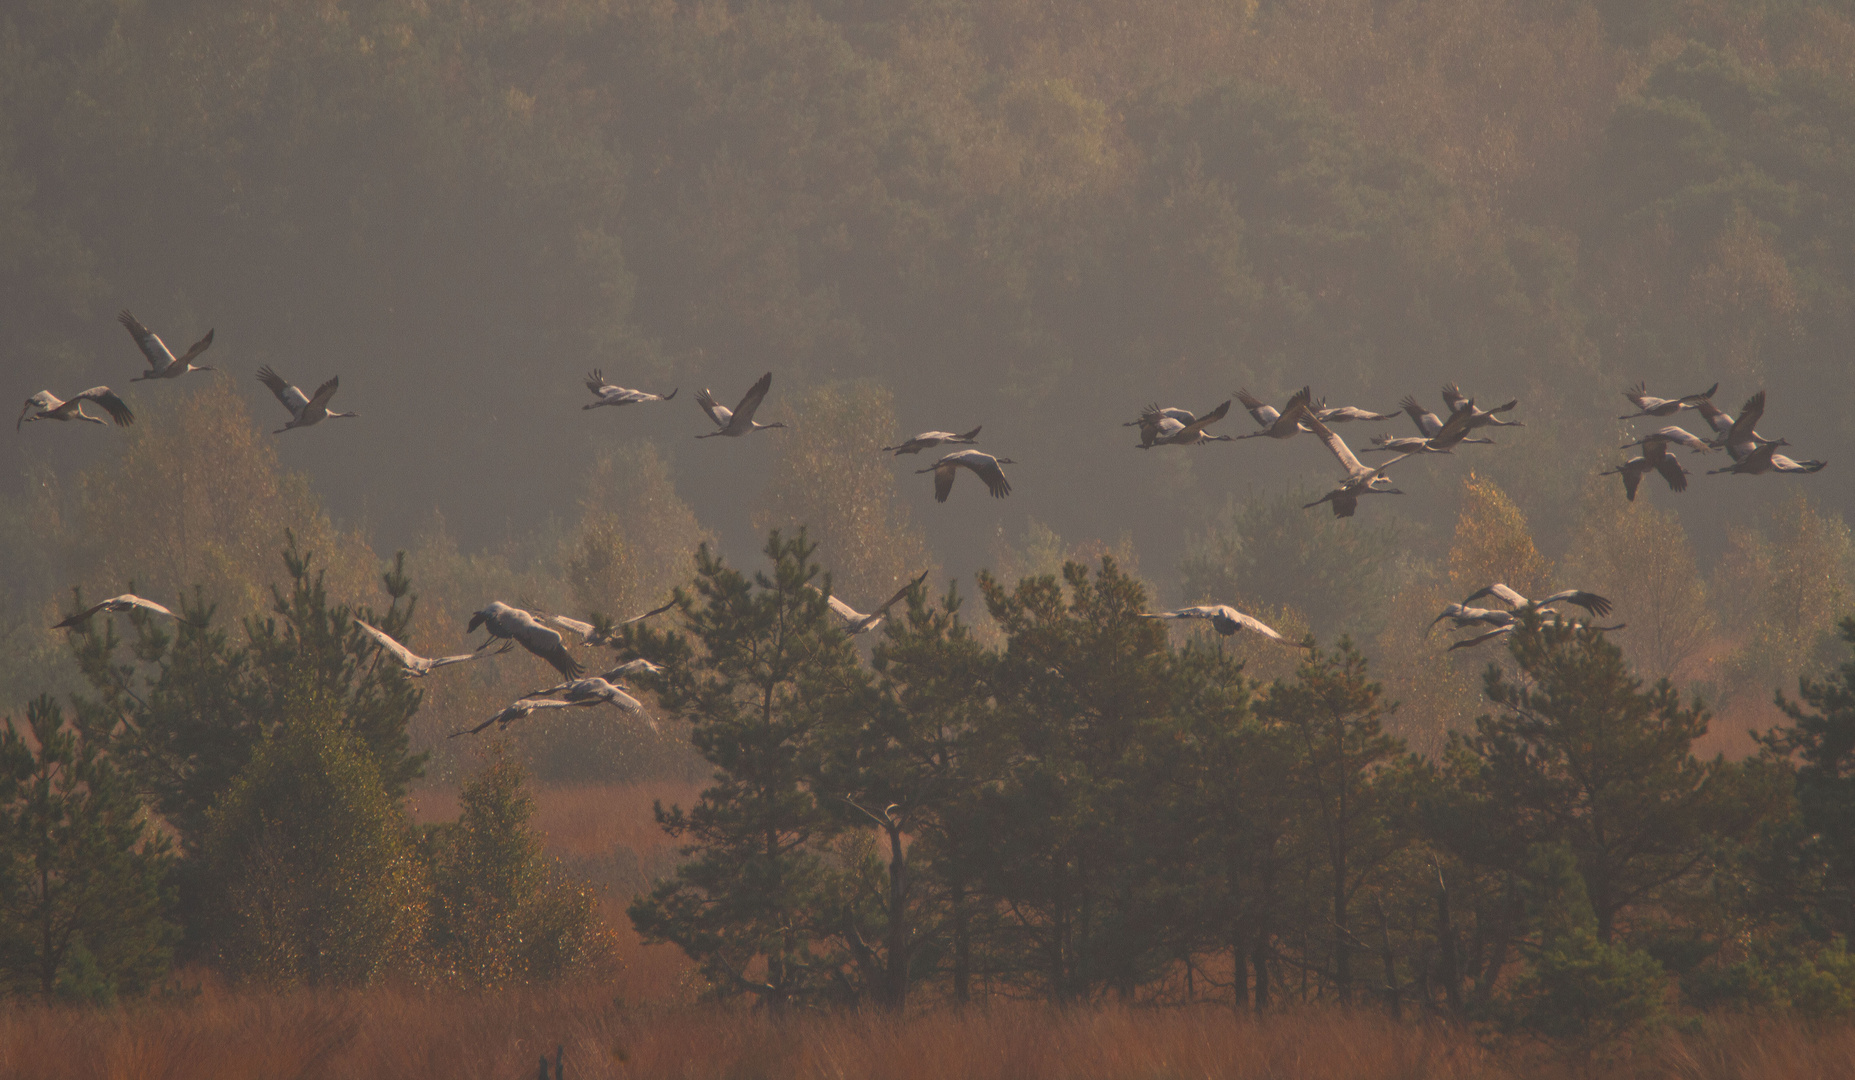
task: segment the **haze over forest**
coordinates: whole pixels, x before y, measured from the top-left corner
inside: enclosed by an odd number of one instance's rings
[[[934,593],[986,566],[1010,577],[1110,549],[1151,587],[1153,603],[1235,602],[1329,639],[1350,631],[1382,667],[1419,659],[1446,690],[1392,686],[1424,728],[1474,714],[1480,657],[1445,659],[1419,627],[1481,571],[1613,591],[1658,564],[1665,611],[1620,610],[1639,635],[1616,638],[1643,670],[1758,703],[1820,655],[1855,581],[1847,480],[1855,429],[1848,372],[1855,287],[1855,20],[1835,5],[1794,0],[1607,2],[828,2],[143,3],[25,0],[0,20],[0,309],[14,399],[108,383],[137,410],[130,431],[41,423],[0,444],[1,691],[14,702],[72,676],[51,623],[78,584],[93,601],[130,587],[167,602],[199,582],[229,617],[262,611],[288,526],[329,566],[339,598],[378,603],[377,572],[401,548],[420,604],[415,647],[449,650],[472,610],[494,597],[572,614],[632,615],[686,579],[697,540],[750,567],[769,527],[809,525],[841,595],[866,607],[930,564]],[[1332,403],[1389,411],[1407,393],[1436,410],[1446,381],[1488,405],[1520,400],[1498,443],[1401,465],[1402,498],[1372,500],[1347,522],[1300,509],[1335,472],[1315,439],[1135,451],[1127,421],[1150,401],[1204,411],[1243,387],[1278,405],[1303,384]],[[1613,476],[1620,445],[1664,422],[1618,422],[1636,380],[1669,397],[1719,384],[1724,409],[1767,389],[1764,431],[1832,464],[1821,476],[1704,477],[1725,455],[1689,459],[1692,487],[1675,496],[1652,478],[1632,505]],[[917,431],[978,426],[983,450],[1013,458],[1011,498],[992,501],[967,477],[940,506],[918,459],[874,452]],[[213,328],[212,374],[130,387],[144,363],[112,315],[127,307],[177,349]],[[253,376],[266,363],[305,388],[337,374],[351,419],[273,437],[285,416]],[[760,416],[789,430],[700,443],[699,387],[730,404],[765,370],[775,379]],[[446,724],[509,700],[487,672],[427,700]],[[586,371],[627,386],[681,394],[670,404],[584,411]],[[1341,432],[1412,434],[1404,419]],[[1239,409],[1214,432],[1250,429]]]

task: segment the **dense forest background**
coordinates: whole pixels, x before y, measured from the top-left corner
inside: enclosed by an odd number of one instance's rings
[[[52,621],[78,585],[93,599],[131,587],[167,603],[201,585],[224,621],[265,611],[286,527],[318,553],[342,602],[386,604],[377,575],[399,548],[422,602],[408,631],[426,652],[453,650],[469,612],[492,598],[576,614],[633,614],[688,577],[697,540],[747,564],[769,528],[806,524],[841,596],[867,606],[929,564],[968,583],[982,566],[1009,580],[1110,551],[1162,602],[1232,601],[1328,642],[1347,632],[1376,660],[1412,745],[1432,747],[1480,710],[1478,664],[1420,632],[1440,604],[1490,580],[1609,591],[1632,628],[1616,639],[1645,675],[1670,674],[1749,726],[1771,722],[1770,689],[1838,656],[1832,630],[1855,578],[1841,450],[1855,434],[1846,365],[1855,293],[1855,12],[1831,2],[1260,2],[524,2],[198,3],[23,0],[0,18],[0,310],[15,397],[107,383],[128,394],[140,418],[129,432],[42,424],[0,444],[0,693],[10,702],[77,683]],[[1335,402],[1388,410],[1406,392],[1432,404],[1446,380],[1489,402],[1521,399],[1500,445],[1408,463],[1396,498],[1340,522],[1298,508],[1333,465],[1312,439],[1134,452],[1125,422],[1150,400],[1203,410],[1243,387],[1278,402],[1304,383]],[[1619,391],[1640,378],[1667,395],[1720,386],[1726,409],[1767,388],[1765,431],[1833,464],[1820,477],[1713,477],[1626,503],[1610,468],[1632,432]],[[918,430],[979,425],[986,449],[1015,458],[1012,498],[929,501],[927,483],[874,449]],[[426,698],[414,744],[501,706],[534,675],[483,666]],[[308,386],[336,374],[356,419],[272,437],[280,412],[251,374],[263,363]],[[215,327],[210,374],[128,388],[143,364],[111,315],[126,306],[177,347]],[[730,401],[764,370],[776,376],[763,416],[793,425],[753,443],[700,441],[695,388]],[[681,397],[670,405],[582,412],[586,370]],[[676,747],[626,746],[605,756],[562,753],[556,771],[672,768]]]

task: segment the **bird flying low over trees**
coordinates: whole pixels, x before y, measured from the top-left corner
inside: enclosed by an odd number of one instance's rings
[[[1351,406],[1327,407],[1324,400],[1313,405],[1311,410],[1316,417],[1326,424],[1342,423],[1356,420],[1363,421],[1381,421],[1394,419],[1397,413],[1379,413]]]
[[[351,412],[333,412],[326,407],[339,387],[339,377],[333,377],[318,387],[313,398],[306,395],[297,387],[290,384],[267,365],[260,368],[257,377],[291,413],[292,419],[274,433],[280,433],[295,428],[311,426],[325,419],[355,417],[360,414]]]
[[[1393,437],[1380,434],[1372,437],[1372,445],[1360,448],[1356,453],[1383,452],[1395,452],[1408,455],[1418,453],[1453,453],[1453,448],[1432,446],[1430,440],[1424,437]],[[1468,441],[1487,442],[1491,440],[1481,439]]]
[[[1309,430],[1296,415],[1298,409],[1304,413],[1311,407],[1311,389],[1305,386],[1290,398],[1284,410],[1280,412],[1251,395],[1245,389],[1239,389],[1235,395],[1237,399],[1252,416],[1261,430],[1237,436],[1237,440],[1264,436],[1275,439],[1287,439],[1304,430]]]
[[[1136,445],[1143,450],[1158,445],[1194,445],[1207,441],[1234,441],[1233,437],[1225,435],[1211,436],[1204,433],[1205,427],[1222,419],[1228,412],[1231,404],[1228,399],[1212,411],[1193,420],[1186,421],[1172,415],[1159,415],[1153,424],[1141,424],[1142,442]],[[1185,410],[1166,410],[1162,412],[1181,413]]]
[[[569,679],[577,679],[585,669],[568,654],[560,634],[537,621],[531,613],[494,600],[486,607],[474,613],[467,627],[467,633],[483,626],[494,639],[511,639],[528,651],[544,660]],[[488,641],[479,650],[488,646]]]
[[[1519,625],[1517,620],[1496,627],[1473,636],[1455,641],[1444,651],[1452,651],[1477,645],[1513,632]],[[1552,612],[1548,611],[1538,615],[1541,626],[1558,626],[1571,622]],[[1593,626],[1588,628],[1606,632],[1621,630],[1627,628],[1627,624],[1620,623],[1612,626]],[[1581,623],[1571,623],[1572,625],[1585,626]]]
[[[1682,410],[1696,408],[1698,403],[1709,399],[1720,388],[1717,382],[1704,392],[1675,399],[1665,399],[1648,395],[1646,381],[1639,381],[1635,386],[1623,392],[1623,396],[1634,404],[1639,411],[1619,418],[1630,419],[1641,417],[1665,417],[1674,415]]]
[[[1634,502],[1641,479],[1652,469],[1660,474],[1673,492],[1684,492],[1688,486],[1686,469],[1668,451],[1669,442],[1661,440],[1645,440],[1642,444],[1644,452],[1642,456],[1628,459],[1616,469],[1603,471],[1598,475],[1622,475],[1627,499]]]
[[[1709,452],[1719,448],[1678,426],[1666,426],[1634,442],[1622,445],[1621,450],[1639,446],[1646,448],[1656,443],[1681,445],[1697,453]]]
[[[767,372],[751,387],[732,411],[721,406],[706,388],[698,392],[696,401],[720,430],[696,436],[702,438],[720,436],[737,437],[753,431],[786,427],[780,422],[761,424],[753,420],[753,415],[769,391],[772,378],[771,372]]]
[[[889,610],[908,595],[911,590],[924,582],[930,571],[924,570],[919,576],[900,589],[890,598],[869,614],[860,613],[834,595],[826,595],[827,603],[836,614],[845,620],[844,632],[851,635],[861,634],[873,629],[882,622]]]
[[[644,719],[654,731],[660,730],[656,720],[647,713],[641,702],[602,677],[589,677],[570,681],[542,690],[533,691],[525,695],[523,700],[533,701],[543,699],[555,694],[561,694],[560,700],[572,705],[587,706],[609,704],[627,713]]]
[[[897,456],[904,454],[917,454],[922,450],[943,444],[973,444],[982,429],[980,425],[963,434],[958,434],[942,431],[930,431],[919,434],[901,444],[880,448],[881,452],[892,452]]]
[[[538,710],[578,707],[586,703],[550,699],[534,700],[525,698],[517,701],[475,727],[454,732],[449,737],[478,734],[493,724],[505,729],[513,721],[525,718]]]
[[[1007,458],[999,458],[974,450],[964,450],[947,454],[927,469],[916,470],[917,474],[932,472],[935,476],[936,502],[947,501],[958,467],[963,467],[972,471],[983,480],[994,498],[1005,498],[1012,490],[1000,466],[1017,463]]]
[[[1209,621],[1218,634],[1228,637],[1246,629],[1279,643],[1292,644],[1278,632],[1263,622],[1229,605],[1220,604],[1188,607],[1160,613],[1141,613],[1140,618],[1176,620],[1185,619],[1203,619]]]
[[[1470,428],[1486,426],[1525,426],[1523,422],[1503,420],[1496,414],[1510,412],[1517,407],[1517,398],[1502,405],[1485,411],[1476,409],[1474,399],[1465,396],[1457,384],[1451,383],[1442,388],[1441,395],[1453,418],[1464,413],[1469,414]]]
[[[1607,615],[1612,611],[1612,602],[1607,598],[1594,593],[1578,590],[1564,590],[1537,600],[1530,600],[1513,589],[1502,583],[1494,583],[1475,592],[1461,602],[1468,605],[1481,598],[1492,595],[1509,604],[1516,611],[1537,610],[1562,601],[1581,607],[1600,617]]]
[[[1409,415],[1426,442],[1425,448],[1433,451],[1447,449],[1458,443],[1493,444],[1494,440],[1486,437],[1466,437],[1466,429],[1446,446],[1438,445],[1434,441],[1443,430],[1444,424],[1437,415],[1424,409],[1413,395],[1407,395],[1400,403],[1401,409]]]
[[[160,604],[133,594],[122,594],[100,602],[69,616],[59,623],[54,625],[52,629],[72,628],[80,625],[98,612],[106,610],[113,613],[127,612],[138,608],[173,618],[173,612]]]
[[[548,620],[563,628],[573,632],[582,638],[581,645],[599,647],[614,646],[618,643],[616,635],[619,628],[633,624],[666,611],[675,606],[676,602],[673,598],[670,602],[641,614],[616,623],[596,614],[593,622],[587,622],[560,615],[548,615]]]
[[[1303,509],[1310,509],[1324,503],[1330,503],[1335,517],[1350,517],[1354,515],[1359,497],[1369,493],[1402,494],[1397,488],[1377,485],[1390,483],[1384,470],[1412,455],[1407,453],[1397,455],[1372,468],[1363,465],[1341,438],[1317,418],[1313,417],[1303,402],[1298,408],[1291,404],[1291,414],[1298,411],[1316,435],[1320,437],[1348,474],[1339,486],[1314,502],[1305,505]],[[1294,420],[1294,415],[1284,415],[1283,422]]]
[[[29,397],[16,424],[16,432],[26,422],[45,420],[67,421],[78,420],[104,425],[104,420],[84,412],[81,405],[85,401],[94,401],[104,409],[118,426],[129,426],[134,421],[134,415],[126,404],[106,386],[98,386],[84,391],[67,400],[61,400],[49,391],[42,391]],[[39,410],[35,415],[27,416],[35,408]]]
[[[500,654],[513,647],[513,643],[508,643],[494,653],[475,652],[468,654],[429,658],[419,656],[380,629],[356,617],[353,622],[386,651],[403,665],[406,678],[416,678],[426,676],[437,668]]]
[[[604,406],[622,406],[636,403],[657,402],[667,402],[675,397],[680,388],[673,389],[668,395],[660,395],[639,390],[629,389],[606,383],[600,369],[594,369],[586,378],[586,386],[598,400],[583,406],[583,409],[592,409]]]
[[[1774,441],[1765,443],[1730,466],[1716,470],[1709,470],[1709,475],[1728,473],[1750,475],[1756,475],[1768,472],[1793,473],[1814,473],[1825,467],[1828,462],[1819,460],[1797,461],[1776,452],[1778,447],[1789,445],[1787,441],[1781,438]]]
[[[142,381],[178,377],[192,372],[215,370],[209,366],[195,366],[190,362],[212,345],[215,331],[210,329],[206,335],[194,344],[181,356],[176,358],[158,335],[152,332],[125,309],[118,314],[117,319],[131,334],[150,366],[149,370],[130,381]]]

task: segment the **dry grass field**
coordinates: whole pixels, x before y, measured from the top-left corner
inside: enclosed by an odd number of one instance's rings
[[[1306,1010],[1255,1020],[1213,1007],[1162,1010],[1110,1007],[1061,1011],[1026,1005],[922,1013],[898,1020],[867,1013],[774,1020],[750,1012],[683,1005],[618,1006],[608,985],[460,997],[382,987],[365,992],[232,993],[210,988],[184,1004],[146,1003],[110,1012],[17,1005],[0,1012],[0,1075],[41,1080],[247,1080],[258,1078],[438,1080],[517,1080],[534,1076],[537,1057],[563,1046],[567,1077],[804,1080],[1133,1080],[1137,1078],[1230,1078],[1234,1080],[1475,1080],[1482,1078],[1630,1077],[1675,1080],[1780,1080],[1855,1076],[1855,1030],[1746,1020],[1718,1022],[1699,1033],[1665,1037],[1614,1063],[1583,1070],[1524,1051],[1487,1051],[1465,1032],[1390,1022],[1374,1014]]]
[[[797,1016],[779,1022],[752,1010],[699,1005],[689,963],[673,949],[641,945],[622,916],[633,878],[667,868],[675,851],[650,820],[651,800],[690,802],[694,785],[662,784],[539,788],[535,821],[550,851],[571,867],[607,871],[605,911],[620,935],[620,969],[607,979],[540,990],[469,994],[390,985],[357,992],[235,990],[198,971],[179,974],[181,992],[106,1011],[12,1003],[0,1007],[0,1077],[36,1080],[375,1080],[524,1080],[535,1075],[537,1058],[562,1046],[569,1078],[675,1078],[679,1080],[1146,1080],[1212,1078],[1243,1080],[1463,1080],[1577,1077],[1730,1080],[1855,1077],[1855,1029],[1744,1019],[1709,1020],[1700,1030],[1660,1037],[1626,1058],[1584,1070],[1523,1047],[1488,1049],[1471,1032],[1434,1025],[1393,1023],[1371,1011],[1299,1010],[1258,1019],[1219,1007],[1054,1009],[1012,1002],[961,1011],[930,1006],[900,1019],[872,1013]],[[456,814],[455,792],[424,789],[413,800],[417,818],[438,821]]]

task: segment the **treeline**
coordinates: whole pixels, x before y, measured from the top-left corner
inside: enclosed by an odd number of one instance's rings
[[[1148,598],[1111,558],[1009,583],[982,574],[979,592],[1002,639],[980,643],[953,588],[936,604],[920,588],[884,627],[866,662],[829,613],[809,541],[772,535],[765,569],[750,576],[703,552],[676,629],[630,628],[627,645],[667,668],[644,682],[714,768],[714,782],[691,807],[658,807],[659,824],[685,843],[686,863],[629,909],[646,938],[675,943],[699,963],[716,997],[746,997],[772,1007],[1030,997],[1056,1002],[1220,1000],[1251,1008],[1318,1000],[1483,1020],[1591,1048],[1684,1008],[1794,1009],[1814,1017],[1855,1011],[1855,967],[1844,948],[1855,919],[1848,878],[1850,734],[1855,732],[1855,661],[1783,703],[1790,723],[1762,737],[1762,752],[1738,762],[1695,755],[1709,713],[1662,681],[1644,683],[1600,631],[1527,622],[1482,676],[1487,712],[1433,755],[1415,754],[1384,728],[1396,709],[1353,644],[1280,646],[1300,656],[1291,675],[1261,683],[1211,638],[1173,646],[1161,624],[1140,617]]]
[[[422,774],[425,755],[410,752],[406,728],[423,696],[354,624],[358,617],[404,636],[417,602],[399,565],[383,580],[392,605],[382,611],[330,603],[321,574],[293,544],[284,554],[288,587],[273,587],[269,614],[244,620],[241,640],[215,620],[215,607],[198,591],[171,622],[136,611],[122,639],[113,620],[94,617],[69,643],[88,686],[65,706],[43,694],[0,733],[0,991],[100,1004],[160,987],[175,959],[211,966],[234,978],[269,985],[357,986],[391,975],[434,984],[494,988],[552,979],[605,964],[611,945],[590,888],[561,878],[541,851],[524,769],[500,742],[464,782],[456,821],[416,827],[405,814],[407,785]]]

